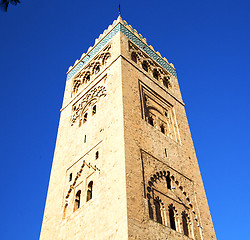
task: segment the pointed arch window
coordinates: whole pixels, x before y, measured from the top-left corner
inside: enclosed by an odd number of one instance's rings
[[[99,71],[100,73],[100,65],[98,65],[100,64],[96,65],[94,72],[95,70],[95,74],[97,74]]]
[[[171,181],[170,174],[169,171],[166,177],[167,187],[167,189],[171,190]]]
[[[142,64],[142,68],[147,72],[148,72],[148,65],[146,61],[145,60]]]
[[[86,201],[88,201],[92,199],[93,189],[93,181],[91,181],[90,183],[89,181],[87,193],[87,197]]]
[[[85,81],[90,81],[90,74],[89,71],[86,75],[85,79],[87,80]]]
[[[165,134],[165,129],[164,125],[161,125],[160,128],[162,133]]]
[[[175,215],[174,210],[172,206],[169,206],[169,215],[170,225],[171,229],[176,230]]]
[[[188,222],[187,218],[187,214],[184,212],[182,214],[182,222],[183,232],[185,236],[189,236]]]
[[[156,221],[161,224],[163,223],[162,218],[161,211],[161,207],[159,199],[155,199],[154,202],[155,207]]]
[[[80,202],[81,194],[81,190],[79,190],[76,194],[75,198],[74,207],[74,211],[75,211],[80,208]]]
[[[166,88],[170,88],[170,83],[169,78],[165,77],[163,79],[163,84]]]
[[[137,57],[135,52],[132,52],[131,56],[131,60],[135,62],[136,64],[137,62]]]
[[[156,69],[155,71],[154,69],[153,73],[153,77],[157,80],[159,80],[159,74]]]

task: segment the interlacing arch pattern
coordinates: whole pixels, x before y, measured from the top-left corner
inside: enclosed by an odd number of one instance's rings
[[[140,65],[140,67],[153,76],[153,78],[160,82],[163,86],[169,89],[171,89],[172,85],[170,81],[170,74],[157,64],[150,58],[145,55],[140,49],[130,42],[129,43],[129,47],[131,54],[131,60],[136,63]]]
[[[190,198],[184,188],[181,184],[176,178],[173,174],[172,176],[169,171],[161,171],[157,172],[151,176],[149,182],[148,180],[147,191],[147,198],[150,200],[152,198],[151,193],[153,190],[154,183],[158,183],[157,182],[167,178],[167,176],[170,176],[172,182],[174,182],[181,191],[183,195],[187,201],[192,213],[194,214],[194,218],[197,224],[197,226],[199,226],[198,219],[196,212],[195,212],[193,204],[191,202]]]
[[[95,57],[84,69],[79,73],[77,75],[73,80],[72,85],[72,89],[71,96],[75,95],[79,90],[80,86],[84,85],[86,86],[93,76],[99,73],[102,67],[106,65],[108,60],[111,56],[110,52],[109,51],[111,47],[111,45],[109,45],[105,47],[100,54]]]
[[[106,96],[107,95],[105,86],[98,86],[94,88],[93,88],[78,101],[74,104],[72,106],[72,113],[70,121],[71,123],[71,125],[72,127],[77,120],[80,128],[81,124],[85,122],[84,116],[88,110],[88,108],[92,105],[96,104],[97,101],[101,98]]]

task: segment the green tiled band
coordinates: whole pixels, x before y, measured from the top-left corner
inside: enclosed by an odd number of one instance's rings
[[[67,80],[69,80],[85,66],[102,48],[116,35],[116,33],[120,31],[126,36],[143,51],[145,52],[159,64],[175,77],[176,77],[176,72],[174,68],[173,68],[165,61],[152,50],[137,37],[124,26],[120,23],[115,27],[85,56],[67,75]]]

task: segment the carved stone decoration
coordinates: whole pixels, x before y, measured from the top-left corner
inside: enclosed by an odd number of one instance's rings
[[[186,176],[180,173],[159,159],[153,156],[141,149],[141,157],[143,169],[144,197],[147,201],[149,218],[159,223],[167,226],[177,231],[183,233],[183,230],[181,222],[181,216],[185,215],[188,225],[188,236],[193,239],[201,240],[200,229],[199,231],[200,221],[198,211],[198,207],[195,194],[193,181]],[[169,217],[169,210],[174,214],[175,225],[175,229],[171,225],[171,221]]]
[[[107,96],[106,95],[106,88],[103,86],[98,86],[92,89],[74,104],[73,103],[72,108],[71,125],[73,125],[78,120],[80,126],[82,122],[82,118],[84,114],[92,104],[96,103],[99,99],[99,98]]]
[[[99,54],[80,72],[76,75],[72,82],[72,89],[71,96],[75,95],[79,90],[79,88],[83,86],[87,86],[92,79],[91,78],[95,75],[99,73],[101,71],[102,67],[106,65],[108,60],[111,56],[110,51],[111,45],[108,45],[102,50],[100,54]]]
[[[140,84],[141,98],[142,102],[141,104],[142,108],[142,112],[143,116],[142,116],[145,120],[147,122],[152,126],[158,130],[163,134],[167,136],[173,140],[181,144],[178,127],[177,123],[174,109],[172,105],[164,99],[157,95],[153,93],[154,92],[144,85]]]
[[[154,79],[159,82],[165,87],[168,89],[171,89],[172,85],[171,81],[170,80],[170,73],[169,73],[156,63],[144,53],[135,45],[131,42],[129,40],[129,50],[131,53],[131,59],[135,62],[139,64],[143,69],[153,76]],[[145,65],[147,66],[147,70],[146,71],[144,67]],[[135,58],[136,56],[136,60]]]

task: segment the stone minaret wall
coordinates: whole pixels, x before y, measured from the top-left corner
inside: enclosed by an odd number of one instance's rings
[[[55,151],[40,238],[42,240],[126,239],[216,239],[203,185],[180,91],[174,67],[163,58],[152,47],[147,45],[146,40],[135,30],[119,17],[96,41],[95,45],[75,63],[74,67],[69,69],[62,108]],[[175,228],[174,230],[168,213],[172,211],[174,215]],[[187,224],[185,233],[183,219],[184,214]]]
[[[125,35],[121,33],[122,69],[125,139],[125,147],[128,219],[129,239],[216,239],[212,221],[205,193],[195,152],[177,78],[169,73],[128,39]],[[174,205],[176,213],[176,231],[170,228],[168,205]],[[164,209],[161,213],[162,223],[156,216],[154,198],[159,199]],[[189,237],[184,235],[182,216],[183,211],[187,212]],[[171,180],[171,189],[167,189],[166,178],[168,172]],[[149,214],[149,201],[151,202],[152,212],[151,220]],[[147,63],[147,71],[142,67],[145,62]],[[152,113],[153,123],[149,121]],[[169,81],[168,85],[164,82],[167,78]]]

